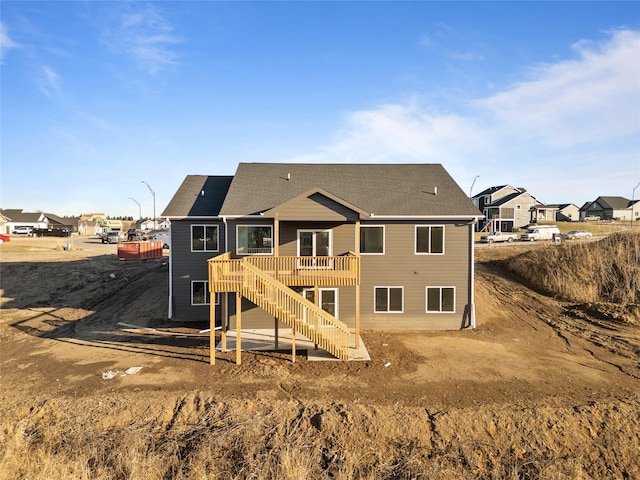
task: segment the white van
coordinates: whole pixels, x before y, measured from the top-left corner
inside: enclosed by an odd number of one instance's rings
[[[557,226],[532,226],[527,229],[527,231],[521,235],[520,240],[525,241],[547,240],[551,240],[556,236],[560,236],[560,232]]]

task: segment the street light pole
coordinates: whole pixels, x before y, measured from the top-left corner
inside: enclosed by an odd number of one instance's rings
[[[138,201],[131,197],[127,197],[136,203],[138,205],[139,209],[139,221],[141,221],[141,205]]]
[[[153,197],[153,214],[154,230],[156,230],[156,208],[155,193],[149,184],[145,181],[140,182],[146,184]]]
[[[469,192],[469,198],[472,198],[472,190],[474,186],[476,181],[479,177],[481,175],[476,175],[471,185]]]
[[[632,201],[631,220],[631,227],[633,228],[634,217],[635,199],[635,191],[640,187],[640,183],[639,183],[633,188],[632,195]]]

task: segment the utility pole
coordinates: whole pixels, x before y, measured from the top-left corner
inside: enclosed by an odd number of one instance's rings
[[[631,220],[631,226],[633,229],[634,223],[634,219],[635,199],[635,191],[640,187],[640,183],[639,183],[633,188],[632,195],[632,201]]]
[[[141,205],[138,201],[131,197],[127,197],[136,203],[138,205],[139,209],[139,221],[141,221]]]
[[[476,181],[479,177],[481,175],[478,175],[474,178],[469,191],[469,198],[472,198],[472,190],[474,186]]]
[[[153,197],[153,218],[154,230],[156,230],[157,229],[156,224],[156,206],[155,193],[149,184],[145,181],[140,182],[146,184]]]

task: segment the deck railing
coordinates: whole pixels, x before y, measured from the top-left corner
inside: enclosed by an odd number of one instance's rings
[[[228,252],[209,260],[209,279],[211,291],[238,291],[238,283],[243,270],[240,262],[248,262],[288,286],[352,286],[360,283],[360,258],[356,255],[350,253],[344,256],[312,257],[278,256],[279,257],[253,256],[245,257],[241,259],[232,259]]]
[[[333,257],[246,257],[242,259],[231,259],[230,253],[226,253],[209,260],[209,289],[211,293],[220,292],[234,292],[239,293],[284,323],[312,340],[321,347],[341,359],[348,359],[348,344],[349,332],[346,325],[316,305],[292,290],[287,286],[335,285],[333,286],[354,285],[359,284],[360,272],[359,257],[353,254]]]

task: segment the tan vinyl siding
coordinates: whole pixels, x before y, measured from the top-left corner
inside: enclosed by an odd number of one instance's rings
[[[318,221],[338,221],[342,222],[349,221],[355,221],[358,215],[352,210],[319,193],[317,193],[305,198],[301,198],[278,209],[277,213],[279,220],[290,221],[298,221],[311,218]]]
[[[444,254],[415,254],[416,223],[407,221],[382,222],[378,221],[361,225],[385,225],[385,255],[362,255],[361,260],[361,329],[460,329],[463,325],[469,297],[469,243],[471,225],[451,222],[426,222],[418,224],[424,226],[444,226]],[[280,241],[279,252],[281,256],[293,256],[297,254],[297,230],[332,230],[333,254],[340,255],[356,250],[355,239],[356,223],[316,222],[279,222]],[[376,286],[401,286],[404,292],[403,313],[374,313],[374,290]],[[428,287],[455,287],[455,313],[426,313],[426,289]],[[340,319],[351,328],[355,327],[355,303],[356,287],[340,287],[339,292],[339,305]],[[262,310],[245,301],[243,305],[243,328],[273,328],[274,320]],[[230,311],[232,325],[236,325],[233,307]],[[230,239],[230,245],[235,245],[235,241]]]
[[[445,250],[443,255],[415,255],[415,223],[394,222],[385,224],[385,255],[363,255],[361,261],[361,328],[393,328],[460,329],[468,299],[469,225],[457,226],[453,223],[436,222],[424,223],[420,225],[445,225]],[[404,314],[388,313],[374,313],[374,290],[376,286],[400,286],[404,288]],[[426,313],[426,286],[454,286],[456,290],[456,300],[455,313]],[[341,292],[341,312],[350,311],[344,304],[345,298],[354,298]],[[342,320],[351,323],[344,314]]]

